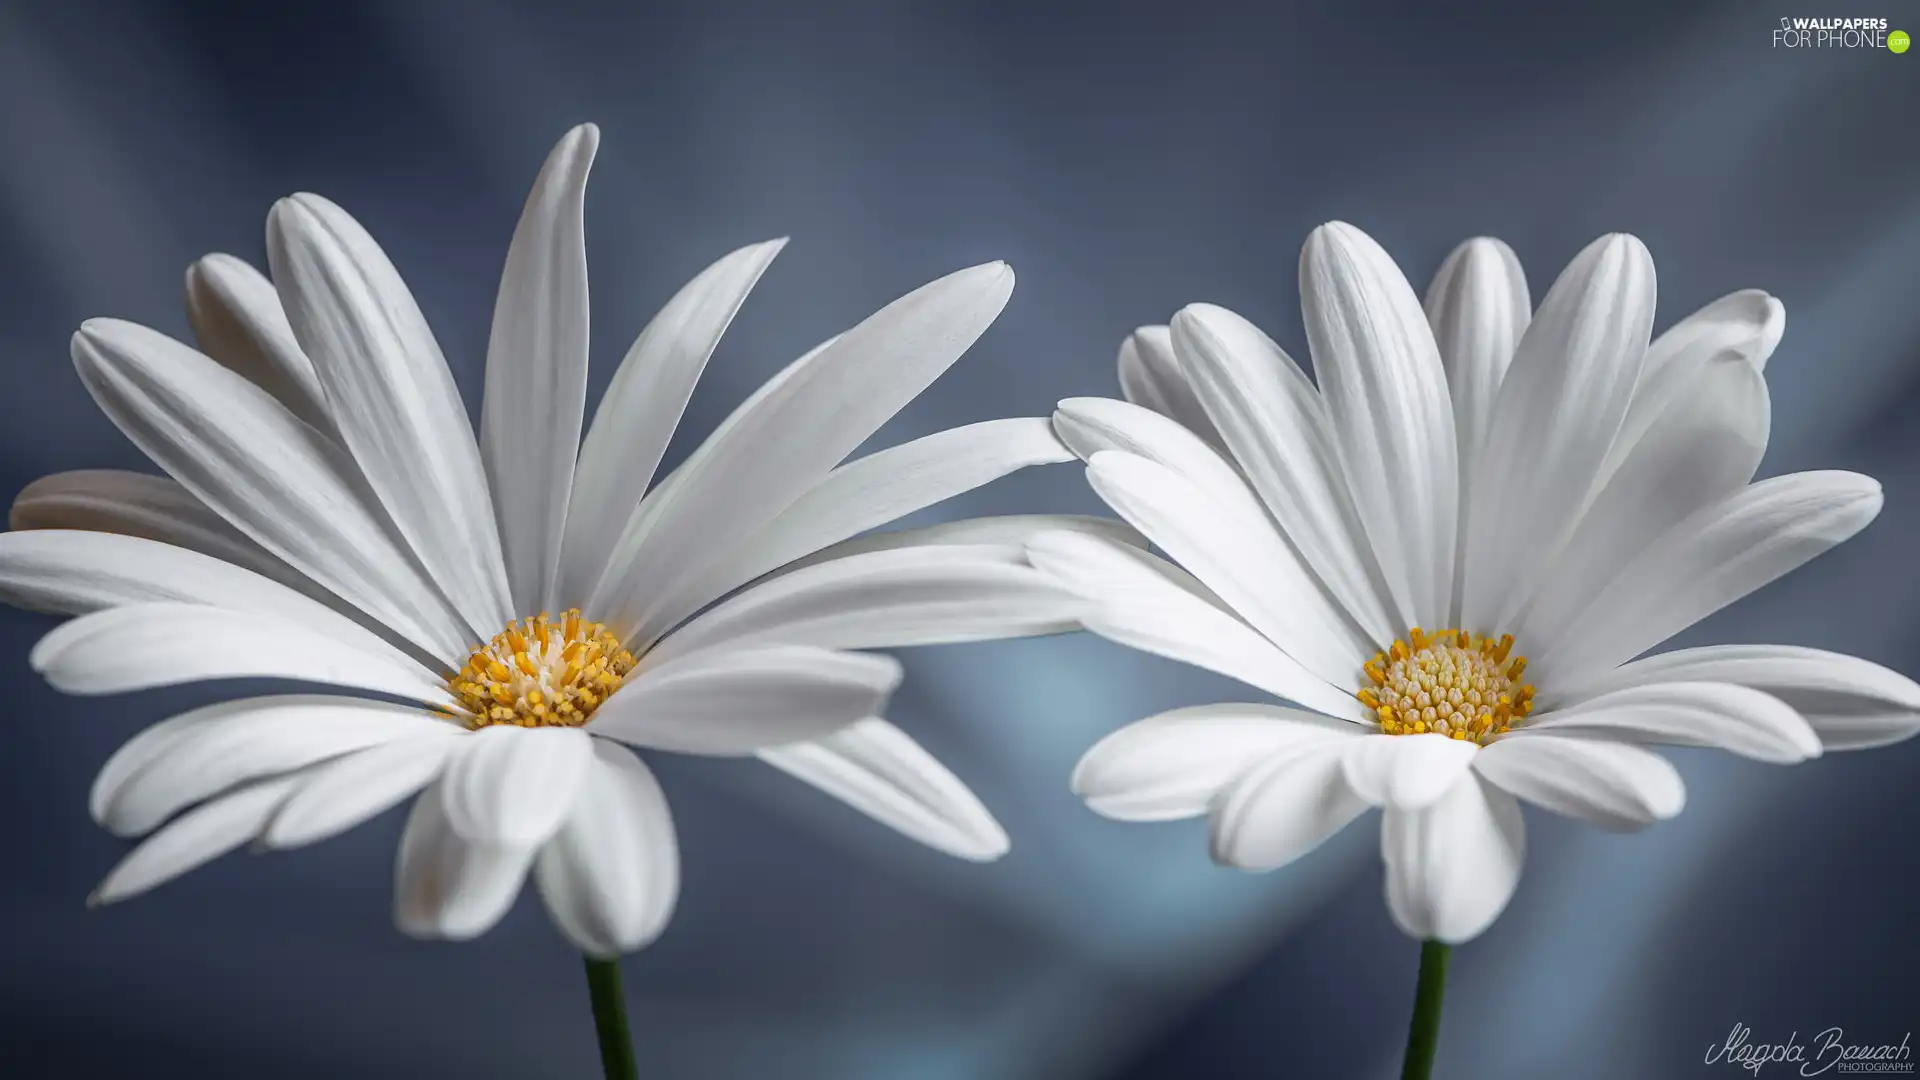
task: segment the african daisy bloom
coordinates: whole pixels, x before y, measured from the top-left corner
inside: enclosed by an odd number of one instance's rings
[[[231,256],[209,256],[188,273],[188,307],[200,350],[125,321],[91,320],[73,338],[73,362],[101,409],[172,479],[104,470],[56,474],[22,492],[0,546],[0,596],[17,605],[74,615],[33,649],[31,664],[62,692],[97,695],[241,676],[302,680],[327,690],[226,701],[164,721],[133,738],[101,769],[90,804],[99,823],[125,837],[158,830],[108,875],[93,899],[108,903],[146,890],[245,842],[286,849],[336,834],[416,794],[398,856],[396,920],[411,935],[458,939],[484,932],[511,904],[530,874],[560,931],[591,958],[638,949],[663,930],[679,892],[675,826],[641,751],[757,757],[919,841],[964,859],[991,860],[1007,851],[1006,835],[966,787],[880,714],[901,673],[897,661],[858,650],[1063,631],[1083,603],[1023,561],[1023,539],[1072,518],[1003,517],[863,536],[868,530],[1028,465],[1073,460],[1044,418],[998,420],[950,430],[840,463],[971,346],[1007,303],[1014,277],[1002,263],[966,269],[915,291],[790,365],[748,399],[677,470],[650,484],[685,404],[720,335],[783,242],[750,245],[719,260],[673,297],[627,352],[590,424],[583,423],[589,317],[581,206],[599,133],[586,125],[567,134],[545,164],[513,236],[495,308],[478,439],[438,346],[395,268],[360,225],[328,200],[297,194],[274,206],[266,228],[272,281]]]
[[[1086,627],[1118,642],[1211,669],[1295,704],[1207,704],[1142,719],[1099,742],[1079,763],[1072,786],[1097,813],[1137,822],[1208,815],[1213,857],[1243,869],[1275,869],[1309,851],[1370,808],[1380,808],[1387,905],[1397,926],[1439,950],[1485,931],[1516,888],[1525,844],[1519,799],[1611,829],[1638,829],[1682,810],[1681,777],[1649,744],[1708,745],[1781,764],[1910,737],[1920,726],[1920,685],[1868,661],[1797,646],[1720,646],[1641,654],[1858,532],[1881,508],[1880,485],[1852,472],[1812,472],[1751,482],[1768,440],[1769,402],[1763,369],[1784,328],[1782,305],[1757,290],[1730,294],[1649,341],[1655,301],[1654,265],[1639,240],[1615,234],[1586,247],[1533,310],[1518,259],[1498,240],[1470,240],[1445,262],[1422,305],[1386,252],[1356,228],[1335,222],[1313,232],[1299,262],[1304,322],[1318,384],[1245,318],[1203,303],[1134,334],[1119,354],[1124,401],[1090,398],[1062,401],[1054,420],[1099,496],[1172,561],[1093,536],[1045,533],[1029,543],[1030,560],[1099,602]]]

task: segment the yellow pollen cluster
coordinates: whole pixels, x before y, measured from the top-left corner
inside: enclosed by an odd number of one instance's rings
[[[503,723],[526,727],[583,725],[604,700],[620,687],[637,660],[602,623],[584,621],[579,610],[570,610],[558,621],[545,614],[514,622],[484,646],[472,652],[462,670],[449,681],[449,687],[469,715],[460,718],[474,729]]]
[[[1376,654],[1363,668],[1372,685],[1357,692],[1358,699],[1375,712],[1383,732],[1392,735],[1434,733],[1477,743],[1508,731],[1514,721],[1529,714],[1536,688],[1520,681],[1526,666],[1525,656],[1509,657],[1515,639],[1509,634],[1496,639],[1450,628],[1429,635],[1416,626],[1405,641],[1396,639],[1388,650]]]

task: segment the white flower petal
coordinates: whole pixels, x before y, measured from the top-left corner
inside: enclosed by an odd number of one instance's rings
[[[455,732],[453,724],[408,706],[319,695],[287,695],[224,702],[193,710],[179,718],[178,730],[158,756],[136,751],[146,764],[129,774],[118,768],[119,783],[94,790],[102,811],[95,820],[117,836],[143,835],[184,808],[246,782],[303,769],[318,762],[400,739]]]
[[[229,254],[210,254],[190,266],[186,280],[186,305],[188,318],[201,351],[270,394],[298,418],[322,433],[333,435],[336,429],[327,409],[326,398],[312,364],[295,339],[273,284],[253,266]]]
[[[678,292],[647,325],[629,349],[600,402],[579,453],[572,506],[568,516],[558,606],[575,606],[587,600],[631,523],[694,388],[716,346],[755,284],[787,242],[784,238],[743,247],[714,262]]]
[[[535,879],[550,915],[568,940],[590,957],[611,957],[643,947],[657,937],[671,917],[679,891],[679,860],[675,830],[666,799],[653,775],[638,757],[613,742],[594,740],[595,761],[571,815],[535,860]]]
[[[1624,423],[1599,477],[1605,482],[1673,403],[1688,393],[1699,371],[1715,360],[1745,360],[1760,372],[1786,329],[1784,307],[1778,300],[1759,290],[1742,290],[1719,299],[1679,322],[1651,342]]]
[[[854,649],[951,643],[1062,632],[1073,628],[1086,603],[1046,575],[1008,562],[1005,548],[941,545],[876,551],[824,562],[766,580],[702,614],[660,642],[648,655],[653,663],[718,646],[775,643]]]
[[[1257,527],[1274,527],[1268,511],[1233,461],[1186,428],[1156,412],[1134,404],[1103,398],[1071,398],[1060,401],[1054,416],[1054,429],[1079,458],[1090,461],[1095,454],[1110,450],[1131,454],[1165,466],[1202,490],[1224,508],[1238,514]]]
[[[488,347],[480,448],[495,507],[513,611],[528,612],[551,607],[584,416],[590,318],[583,218],[586,183],[599,141],[598,127],[585,123],[570,130],[550,152],[526,202],[507,255],[496,300]]]
[[[1520,809],[1512,797],[1468,773],[1440,801],[1421,811],[1387,809],[1381,825],[1382,856],[1386,866],[1386,896],[1391,916],[1403,932],[1415,938],[1458,944],[1481,934],[1504,909],[1518,883],[1524,857],[1525,831]]]
[[[1447,624],[1451,606],[1458,505],[1458,471],[1453,412],[1437,346],[1418,299],[1397,267],[1375,241],[1349,224],[1334,222],[1314,230],[1301,253],[1300,272],[1305,328],[1347,482],[1401,623],[1411,627]]]
[[[366,651],[277,616],[233,611],[194,604],[140,603],[97,611],[66,622],[42,637],[30,654],[30,664],[59,691],[80,695],[101,695],[216,679],[251,677],[298,679],[394,695],[436,706],[452,703],[445,684],[427,676],[420,666]]]
[[[1830,471],[1792,474],[1758,482],[1696,512],[1647,547],[1621,570],[1550,652],[1535,655],[1537,683],[1546,686],[1577,686],[1640,654],[1723,607],[1768,584],[1857,533],[1879,513],[1883,499],[1878,482],[1854,473]]]
[[[1398,632],[1370,553],[1365,531],[1360,527],[1320,395],[1289,355],[1251,323],[1229,310],[1197,303],[1184,308],[1173,320],[1173,343],[1191,383],[1245,475],[1284,534],[1336,600],[1374,641],[1391,641]]]
[[[1369,804],[1351,790],[1341,763],[1348,744],[1316,743],[1274,756],[1254,767],[1221,793],[1211,819],[1210,846],[1215,861],[1249,870],[1270,870],[1283,866],[1312,851],[1369,808]]]
[[[523,728],[506,723],[482,727],[465,740],[447,764],[440,788],[446,816],[456,834],[483,846],[530,847],[544,842],[557,830],[575,804],[593,758],[591,738],[578,727]]]
[[[1770,403],[1765,380],[1749,362],[1736,357],[1712,361],[1697,372],[1693,386],[1661,415],[1595,499],[1514,628],[1515,635],[1533,651],[1549,653],[1600,594],[1610,588],[1623,567],[1663,533],[1699,509],[1732,495],[1750,482],[1766,448],[1770,426]]]
[[[151,330],[115,320],[94,319],[84,324],[72,341],[73,357],[83,382],[110,419],[144,452],[205,504],[267,550],[445,662],[464,657],[470,634],[393,537],[352,461],[339,446],[296,418],[264,391],[198,353]]]
[[[272,579],[337,609],[359,611],[255,543],[170,477],[105,469],[68,471],[38,478],[20,492],[10,510],[10,527],[14,530],[69,529],[131,536],[196,551]]]
[[[1598,735],[1630,741],[1717,747],[1755,760],[1791,765],[1821,755],[1821,742],[1803,717],[1780,699],[1760,691],[1728,683],[1675,681],[1641,684],[1603,693],[1525,721],[1525,731]]]
[[[1372,719],[1355,696],[1313,674],[1229,611],[1209,599],[1211,593],[1179,568],[1131,545],[1093,535],[1065,532],[1040,533],[1025,547],[1031,563],[1094,602],[1080,620],[1087,629],[1122,644],[1215,671],[1320,712],[1356,722]]]
[[[1216,796],[1271,754],[1294,755],[1335,741],[1346,747],[1365,736],[1365,728],[1302,710],[1255,704],[1215,704],[1177,709],[1137,721],[1110,734],[1085,753],[1073,772],[1071,787],[1097,813],[1120,820],[1157,821],[1190,817],[1205,813]]]
[[[433,786],[415,800],[399,848],[396,869],[395,919],[400,930],[416,937],[462,940],[474,938],[493,926],[511,908],[536,852],[533,848],[479,844],[465,838],[453,829],[443,804],[444,781]]]
[[[1117,451],[1096,453],[1088,466],[1088,480],[1104,501],[1228,604],[1234,611],[1309,670],[1335,686],[1357,684],[1363,661],[1375,650],[1273,526],[1245,520],[1174,471],[1149,460]]]
[[[689,611],[668,611],[662,617],[676,620],[747,582],[845,540],[1029,466],[1073,460],[1073,455],[1054,433],[1051,422],[1044,418],[1014,418],[976,423],[907,442],[839,466],[751,538],[713,566],[696,588],[679,591]]]
[[[1657,654],[1616,668],[1565,697],[1574,702],[1626,687],[1656,682],[1723,682],[1748,687],[1776,697],[1799,713],[1819,736],[1825,750],[1865,749],[1891,744],[1920,733],[1920,685],[1897,672],[1860,658],[1811,648],[1769,645],[1720,645]]]
[[[749,535],[789,506],[952,364],[994,320],[1010,296],[1014,274],[1003,264],[990,264],[954,273],[897,300],[835,340],[811,361],[801,365],[690,466],[624,568],[612,569],[590,606],[645,645],[671,626],[665,614],[680,605],[674,592],[727,554],[714,538]]]
[[[183,816],[142,843],[118,863],[87,900],[90,907],[121,901],[152,889],[229,852],[253,839],[297,784],[299,777],[284,777],[258,783],[200,807]]]
[[[1685,805],[1685,787],[1675,767],[1661,755],[1638,746],[1595,738],[1572,738],[1521,732],[1495,741],[1474,758],[1474,769],[1485,779],[1507,792],[1554,812],[1616,831],[1634,830],[1676,816]]]
[[[890,657],[793,645],[749,649],[723,649],[691,655],[638,672],[595,713],[586,727],[592,734],[655,749],[703,755],[738,756],[798,741],[820,738],[880,711],[902,677],[900,665]]]
[[[246,569],[191,550],[125,535],[61,529],[0,534],[0,601],[27,609],[67,614],[84,614],[112,607],[155,602],[180,602],[277,617],[415,671],[422,679],[432,680],[432,672],[373,632],[327,606]]]
[[[1485,438],[1498,390],[1532,315],[1530,294],[1522,266],[1510,247],[1498,239],[1478,236],[1457,246],[1440,267],[1427,291],[1424,306],[1448,378],[1464,484],[1470,484],[1472,463]],[[1463,486],[1462,510],[1471,502]]]
[[[1598,239],[1581,252],[1553,284],[1521,339],[1498,394],[1484,445],[1473,467],[1461,623],[1486,628],[1509,625],[1520,604],[1534,591],[1549,559],[1557,553],[1597,489],[1599,473],[1624,420],[1646,352],[1655,302],[1655,274],[1645,245],[1631,236],[1616,234]]]
[[[1225,443],[1198,399],[1173,349],[1170,327],[1165,326],[1141,326],[1121,344],[1117,360],[1118,376],[1124,398],[1129,402],[1171,419],[1221,453],[1225,453]]]
[[[1342,759],[1347,781],[1358,797],[1370,805],[1416,811],[1432,805],[1451,790],[1479,752],[1479,746],[1471,741],[1431,733],[1407,735],[1378,735],[1351,743]]]
[[[1005,552],[1005,561],[1017,566],[1024,562],[1027,541],[1044,533],[1062,531],[1094,537],[1137,548],[1144,548],[1148,543],[1133,527],[1115,519],[1085,515],[1025,514],[964,519],[918,528],[866,533],[830,546],[780,568],[779,574],[857,554],[910,547],[963,546],[979,550],[992,548]]]
[[[459,730],[449,725],[446,731],[403,737],[343,756],[304,772],[302,783],[278,810],[260,839],[267,848],[284,849],[314,843],[351,829],[412,796],[437,779],[462,736]]]
[[[758,755],[765,762],[915,840],[957,858],[982,862],[998,859],[1010,849],[1007,834],[977,797],[957,778],[909,736],[883,719],[871,716],[821,738],[761,750]]]
[[[321,196],[301,194],[279,200],[268,217],[268,261],[296,336],[313,363],[343,441],[395,525],[473,631],[484,640],[512,617],[494,508],[470,420],[440,349],[406,285],[372,237],[346,212]]]

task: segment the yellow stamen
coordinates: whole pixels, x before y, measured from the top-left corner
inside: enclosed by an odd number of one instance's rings
[[[524,727],[583,725],[602,702],[623,684],[637,660],[602,624],[583,620],[579,611],[571,610],[557,620],[545,613],[511,623],[490,642],[474,651],[448,685],[459,704],[459,718],[472,728],[508,723]]]
[[[1416,626],[1408,631],[1407,640],[1398,640],[1361,666],[1369,684],[1355,692],[1359,701],[1375,714],[1382,732],[1395,735],[1437,733],[1453,739],[1480,743],[1506,732],[1531,711],[1535,687],[1519,681],[1526,668],[1525,656],[1509,657],[1514,644],[1513,635],[1477,635],[1461,627],[1430,632]]]

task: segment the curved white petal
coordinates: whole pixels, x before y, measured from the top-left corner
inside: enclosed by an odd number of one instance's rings
[[[99,906],[130,898],[175,878],[245,844],[257,835],[299,780],[295,777],[284,777],[258,783],[200,807],[183,816],[142,843],[119,862],[88,899],[89,906]]]
[[[1290,753],[1276,755],[1257,765],[1219,794],[1210,824],[1210,848],[1215,861],[1249,870],[1269,870],[1283,866],[1318,847],[1366,810],[1370,805],[1351,790],[1341,763],[1349,744],[1322,742],[1301,747]]]
[[[1391,916],[1403,932],[1415,938],[1457,944],[1477,936],[1489,927],[1506,905],[1518,883],[1524,857],[1525,831],[1520,809],[1512,797],[1468,773],[1439,802],[1419,811],[1388,809],[1383,816],[1381,834],[1382,854],[1386,867],[1386,896]]]
[[[1717,747],[1752,759],[1779,764],[1793,764],[1821,755],[1821,742],[1805,719],[1779,698],[1747,687],[1725,683],[1676,681],[1641,684],[1607,692],[1527,720],[1525,731],[1600,735],[1629,741]]]
[[[1543,733],[1519,733],[1495,741],[1474,758],[1473,767],[1483,778],[1507,792],[1556,813],[1616,831],[1634,830],[1676,816],[1685,805],[1685,785],[1671,763],[1655,752],[1634,745],[1601,739],[1559,737]]]
[[[66,622],[42,637],[29,655],[30,664],[61,692],[82,695],[101,695],[216,679],[249,677],[282,678],[330,684],[403,697],[431,705],[448,705],[452,700],[444,683],[427,676],[420,666],[361,649],[279,617],[190,604],[164,603],[135,604],[97,611]]]
[[[1687,516],[1740,490],[1751,481],[1766,448],[1770,426],[1770,402],[1765,380],[1750,363],[1737,357],[1713,361],[1697,372],[1693,385],[1662,414],[1603,488],[1550,569],[1513,630],[1529,650],[1547,654],[1633,557]]]
[[[1854,473],[1832,471],[1791,474],[1758,482],[1692,514],[1641,552],[1619,572],[1549,652],[1537,655],[1536,682],[1545,686],[1577,686],[1640,654],[1723,607],[1768,584],[1856,534],[1877,516],[1884,499],[1878,482]]]
[[[1476,237],[1456,246],[1438,270],[1425,295],[1424,306],[1446,373],[1454,412],[1463,484],[1470,484],[1471,465],[1486,436],[1498,390],[1532,315],[1530,294],[1522,266],[1510,247],[1496,238]],[[1471,502],[1463,487],[1462,509]]]
[[[1072,774],[1071,787],[1097,813],[1120,820],[1143,821],[1171,820],[1204,814],[1216,796],[1271,755],[1294,756],[1334,742],[1345,748],[1366,735],[1365,728],[1302,710],[1255,704],[1215,704],[1177,709],[1137,721],[1110,734],[1085,753]]]
[[[871,716],[823,737],[758,751],[761,760],[843,802],[862,813],[927,846],[962,859],[981,862],[997,859],[1010,850],[1007,834],[977,797],[957,778],[908,735],[883,719]]]
[[[1654,339],[1648,347],[1645,362],[1622,428],[1601,472],[1601,481],[1612,475],[1673,402],[1685,396],[1699,371],[1715,360],[1744,359],[1760,372],[1786,329],[1784,307],[1778,300],[1759,290],[1748,289],[1729,294],[1693,313]]]
[[[604,958],[639,949],[657,937],[670,919],[679,891],[679,859],[675,830],[666,799],[653,775],[638,757],[615,743],[594,739],[595,760],[574,809],[560,829],[541,850],[535,864],[536,883],[551,917],[568,940],[590,957]]]
[[[648,655],[654,663],[715,647],[773,643],[853,649],[951,643],[1061,632],[1072,629],[1086,603],[1042,572],[1008,562],[1006,548],[937,545],[874,551],[825,562],[771,578],[700,615],[660,642]]]
[[[403,737],[352,753],[306,771],[297,790],[281,805],[259,840],[268,848],[283,849],[314,843],[351,829],[414,795],[439,778],[462,733],[450,725],[446,731]]]
[[[68,471],[37,478],[16,496],[9,515],[12,530],[65,529],[118,534],[150,540],[201,553],[275,580],[333,607],[359,613],[359,609],[343,601],[253,541],[170,477],[106,469]]]
[[[1307,707],[1343,719],[1363,722],[1372,719],[1357,698],[1312,673],[1227,609],[1210,600],[1211,593],[1177,567],[1131,545],[1101,537],[1069,532],[1047,532],[1034,537],[1025,547],[1030,562],[1091,601],[1080,621],[1088,630],[1122,644],[1218,672]]]
[[[1117,360],[1118,377],[1123,396],[1129,402],[1169,418],[1220,452],[1225,453],[1225,443],[1193,390],[1173,348],[1170,328],[1166,326],[1141,326],[1121,344]]]
[[[494,507],[468,414],[431,330],[397,271],[370,235],[341,208],[320,196],[303,193],[279,200],[268,217],[267,239],[270,265],[295,335],[314,365],[342,439],[389,516],[472,631],[484,640],[512,617]]]
[[[312,364],[295,339],[273,284],[253,266],[231,255],[215,253],[201,258],[187,270],[185,309],[201,352],[265,390],[297,417],[322,433],[335,434],[335,427],[327,409],[326,398]]]
[[[37,530],[0,534],[0,601],[27,609],[67,614],[84,614],[113,607],[158,602],[197,604],[283,619],[416,672],[421,679],[430,680],[433,673],[381,637],[328,606],[241,567],[195,551],[125,535],[77,530]]]
[[[587,599],[607,567],[624,532],[629,529],[688,400],[716,346],[758,280],[787,241],[783,238],[742,247],[714,262],[672,297],[645,327],[629,349],[600,402],[579,453],[572,504],[567,521],[558,606],[576,606]]]
[[[1533,592],[1548,562],[1559,550],[1598,487],[1600,472],[1625,418],[1646,353],[1655,301],[1655,273],[1645,245],[1631,236],[1616,233],[1590,243],[1556,280],[1524,333],[1496,397],[1485,443],[1473,468],[1461,622],[1469,628],[1507,626],[1520,604]]]
[[[1213,448],[1188,429],[1150,409],[1113,399],[1084,397],[1060,400],[1054,415],[1054,426],[1061,439],[1081,459],[1090,461],[1095,454],[1109,450],[1131,454],[1165,466],[1256,527],[1272,527],[1272,518],[1235,463],[1223,451]]]
[[[1026,543],[1044,533],[1065,531],[1144,549],[1148,541],[1126,523],[1110,518],[1087,515],[1022,514],[963,519],[925,527],[866,533],[830,546],[781,568],[777,573],[782,574],[852,555],[911,547],[960,546],[981,550],[994,549],[1004,552],[1006,561],[1016,566],[1024,563]]]
[[[1657,654],[1616,668],[1565,696],[1571,703],[1627,687],[1663,682],[1724,682],[1759,690],[1788,704],[1812,726],[1826,750],[1866,749],[1891,744],[1920,733],[1920,684],[1897,672],[1861,658],[1806,647],[1767,645],[1720,645]]]
[[[137,770],[114,769],[119,781],[109,786],[96,785],[95,796],[100,806],[97,823],[119,836],[144,834],[184,808],[244,783],[302,769],[321,761],[400,739],[451,733],[453,724],[404,705],[313,695],[287,695],[218,703],[184,713],[163,751],[150,757],[141,747],[131,756],[147,758]]]
[[[550,152],[530,193],[510,243],[496,299],[488,348],[480,440],[481,456],[499,519],[499,535],[514,612],[548,609],[559,564],[583,422],[590,333],[588,282],[583,221],[586,183],[599,142],[598,128],[584,123],[570,130]]]
[[[337,444],[299,420],[258,387],[198,353],[151,330],[121,321],[94,319],[84,324],[71,343],[76,369],[100,407],[135,444],[205,504],[268,551],[444,661],[453,662],[469,648],[469,632],[388,531],[389,525],[365,488],[357,466]]]
[[[696,609],[749,581],[847,539],[1027,467],[1073,460],[1073,455],[1054,433],[1050,420],[1043,418],[1015,418],[982,422],[944,431],[879,451],[838,467],[755,534],[713,567],[696,588],[681,591],[683,603]],[[675,620],[687,612],[668,611],[662,617]]]
[[[1333,685],[1357,684],[1364,660],[1375,650],[1271,524],[1252,522],[1229,510],[1176,472],[1149,460],[1117,451],[1096,453],[1088,466],[1088,481],[1104,501],[1228,604],[1234,611],[1310,671]]]
[[[1458,504],[1458,471],[1453,412],[1438,349],[1417,297],[1387,253],[1367,235],[1347,223],[1336,222],[1316,228],[1301,251],[1300,272],[1305,328],[1346,480],[1401,623],[1411,627],[1446,624],[1451,607]]]
[[[447,820],[459,836],[480,845],[518,848],[538,845],[552,836],[575,804],[593,759],[592,740],[582,729],[570,727],[522,728],[508,723],[483,727],[464,740],[447,764],[440,788]]]
[[[1370,805],[1405,810],[1418,810],[1430,806],[1450,791],[1471,765],[1480,747],[1473,742],[1430,733],[1409,735],[1379,735],[1351,743],[1342,759],[1346,778],[1356,795]]]
[[[473,938],[491,928],[513,904],[536,851],[532,848],[478,844],[454,831],[443,805],[444,782],[429,787],[414,803],[403,834],[396,862],[395,920],[401,931],[417,937],[462,940]]]
[[[1370,556],[1367,535],[1358,522],[1321,396],[1291,357],[1249,321],[1226,309],[1197,303],[1181,310],[1171,324],[1176,351],[1196,392],[1245,475],[1284,534],[1335,599],[1374,641],[1391,641],[1403,627],[1396,628]]]
[[[999,263],[958,271],[899,299],[839,337],[809,362],[799,365],[747,415],[715,438],[716,444],[691,463],[624,567],[612,567],[590,606],[646,644],[670,627],[669,613],[682,604],[675,592],[727,553],[715,538],[749,535],[792,504],[894,414],[948,368],[983,333],[1004,306],[1013,288],[1013,271]]]
[[[736,756],[826,736],[880,710],[903,676],[899,663],[889,657],[793,645],[700,652],[638,672],[595,713],[586,727],[592,734],[655,749],[703,755]]]

